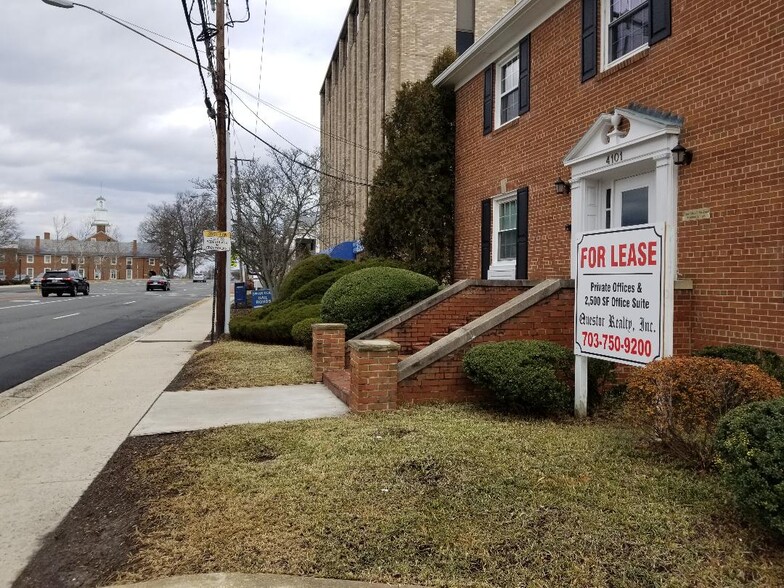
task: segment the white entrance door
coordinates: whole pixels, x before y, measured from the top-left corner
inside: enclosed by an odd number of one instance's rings
[[[605,190],[605,228],[620,227],[647,224],[655,221],[655,173],[647,173],[639,175],[616,180]]]

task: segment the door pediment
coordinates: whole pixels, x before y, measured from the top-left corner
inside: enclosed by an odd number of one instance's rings
[[[643,146],[645,152],[650,153],[667,147],[667,135],[680,135],[682,121],[679,117],[633,105],[628,108],[617,108],[610,114],[603,112],[567,155],[564,160],[565,166],[595,167],[592,160],[605,157],[610,153],[623,149],[628,152],[627,160],[637,156],[638,147]]]

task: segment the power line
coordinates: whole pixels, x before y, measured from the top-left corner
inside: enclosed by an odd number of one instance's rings
[[[192,27],[190,23],[190,18],[188,12],[187,4],[186,0],[182,0],[182,6],[196,59],[197,67],[204,91],[204,100],[207,110],[209,118],[214,120],[216,118],[216,114],[210,99],[209,94],[204,76],[198,49]]]
[[[305,151],[279,132],[274,129],[271,125],[262,119],[259,115],[254,113],[252,109],[229,87],[229,92],[247,109],[256,116],[258,122],[260,122],[281,139],[290,145],[290,146],[299,151]],[[366,179],[364,179],[344,173],[342,177],[351,179],[361,183],[360,185],[368,185]],[[325,163],[325,166],[336,171],[340,172],[343,171],[334,166],[329,165]],[[255,157],[255,151],[254,153],[254,159]]]
[[[337,176],[318,169],[297,160],[255,134],[234,118],[233,119],[235,124],[253,136],[273,151],[288,160],[304,168],[315,172],[323,176],[331,178],[345,183],[367,187],[371,187],[372,185],[365,182],[354,181],[346,178]]]
[[[256,107],[255,114],[258,119],[258,112],[260,103],[262,71],[264,50],[265,46],[268,0],[265,0],[263,21],[262,26],[262,34],[260,55],[259,62],[258,82],[256,98]],[[255,152],[256,142],[254,139],[253,148],[253,158],[255,158]],[[254,128],[254,132],[258,131],[257,124]]]

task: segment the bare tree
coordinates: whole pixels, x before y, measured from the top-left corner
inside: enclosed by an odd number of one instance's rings
[[[204,254],[202,247],[204,230],[215,229],[216,204],[214,195],[208,191],[189,191],[177,194],[176,200],[172,203],[163,203],[159,205],[150,205],[148,214],[139,227],[139,235],[142,240],[155,244],[158,248],[162,257],[165,271],[173,272],[180,262],[184,263],[187,269],[187,277],[192,276],[195,267]]]
[[[10,244],[17,241],[21,238],[21,230],[16,218],[17,211],[15,207],[11,206],[6,206],[0,205],[0,246]]]
[[[69,218],[64,214],[61,216],[54,216],[52,220],[54,238],[55,241],[59,241],[65,238],[69,233],[71,222]]]
[[[307,153],[294,149],[283,153],[271,152],[268,164],[256,160],[246,165],[239,173],[232,198],[233,226],[233,250],[251,273],[257,275],[266,287],[276,291],[285,273],[297,254],[297,243],[305,239],[315,239],[318,225],[329,215],[331,208],[319,204],[320,173],[318,169],[319,153]],[[336,198],[327,200],[337,206]]]

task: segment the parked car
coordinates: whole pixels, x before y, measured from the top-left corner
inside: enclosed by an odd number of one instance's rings
[[[32,290],[33,289],[39,288],[45,272],[41,272],[30,282],[30,286]]]
[[[40,285],[42,296],[47,297],[53,293],[61,297],[65,292],[74,297],[79,291],[86,296],[90,294],[90,283],[75,270],[57,270],[45,272]]]
[[[30,283],[30,276],[26,274],[16,274],[11,280],[11,284],[25,284]]]
[[[160,275],[156,275],[149,278],[146,283],[146,290],[151,291],[155,289],[159,289],[163,291],[170,291],[170,281],[164,276]]]
[[[193,276],[193,282],[205,282],[206,284],[206,274],[201,272],[195,272]]]

